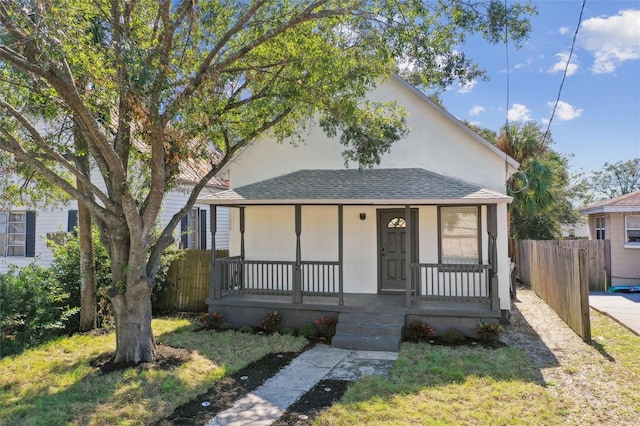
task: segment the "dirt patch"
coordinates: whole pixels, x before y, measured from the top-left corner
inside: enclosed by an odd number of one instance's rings
[[[568,418],[572,424],[638,424],[637,414],[632,409],[628,409],[628,398],[615,379],[629,375],[613,358],[598,346],[597,341],[591,344],[586,343],[564,323],[562,319],[541,299],[530,288],[517,288],[517,298],[512,305],[511,324],[506,327],[500,338],[510,346],[519,348],[526,352],[540,372],[540,382],[550,393],[566,403]]]
[[[90,366],[99,369],[102,374],[108,374],[115,371],[120,371],[132,368],[136,368],[140,370],[157,369],[169,369],[177,367],[185,363],[191,359],[191,352],[186,349],[176,348],[161,344],[156,345],[156,357],[154,362],[134,364],[114,363],[113,360],[114,352],[109,352],[101,354],[89,362]]]

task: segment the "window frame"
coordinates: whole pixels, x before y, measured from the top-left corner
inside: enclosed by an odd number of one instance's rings
[[[194,207],[182,218],[181,225],[180,248],[186,250],[196,250],[207,249],[207,210],[199,207]]]
[[[5,238],[0,239],[0,257],[5,258],[20,258],[27,257],[28,251],[29,238],[28,217],[28,212],[21,210],[7,210],[5,211],[0,211],[0,214],[5,215],[5,221],[1,223],[4,225],[4,231],[0,232],[0,236]],[[12,232],[12,225],[15,229],[15,225],[22,225],[22,232]],[[11,219],[19,215],[23,216],[23,220],[17,221]],[[21,236],[22,242],[20,243],[16,243],[16,236]],[[20,248],[22,249],[20,254],[15,254],[15,248]],[[9,254],[10,250],[14,252],[13,254]]]
[[[480,205],[445,205],[438,207],[438,263],[441,265],[455,265],[459,264],[478,265],[482,264],[482,227],[481,223],[482,210]],[[477,257],[470,262],[470,258],[461,256],[445,256],[444,249],[443,238],[449,238],[443,235],[443,213],[450,209],[468,209],[470,208],[475,209],[476,218],[475,222],[476,230],[475,236],[476,242],[476,249]],[[444,260],[447,259],[456,259],[460,259],[457,261]]]
[[[629,230],[636,231],[640,231],[640,215],[634,214],[630,214],[625,216],[624,221],[625,222],[624,227],[624,244],[625,248],[640,248],[640,240],[631,242],[629,240]],[[639,226],[635,227],[629,227],[629,218],[635,218],[638,222]]]
[[[605,240],[606,238],[606,221],[607,223],[606,216],[602,215],[600,216],[596,216],[594,219],[594,235],[596,240]]]

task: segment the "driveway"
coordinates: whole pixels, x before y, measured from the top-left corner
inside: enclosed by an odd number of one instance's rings
[[[640,293],[623,293],[617,292],[613,293],[603,292],[590,292],[589,299],[590,306],[596,310],[614,319],[638,335],[640,335]]]

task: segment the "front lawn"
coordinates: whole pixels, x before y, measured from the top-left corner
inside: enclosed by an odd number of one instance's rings
[[[454,424],[480,425],[493,424],[561,424],[566,422],[564,403],[551,397],[539,383],[539,372],[534,369],[525,352],[512,348],[486,349],[482,347],[456,347],[436,346],[425,343],[403,343],[398,360],[392,370],[389,378],[365,377],[350,387],[341,402],[333,406],[316,421],[321,425],[394,424],[445,425]]]
[[[158,343],[187,349],[192,352],[189,361],[170,369],[130,369],[103,374],[89,363],[95,359],[105,358],[115,347],[115,334],[99,335],[80,334],[65,338],[61,338],[13,357],[0,359],[0,424],[41,425],[69,425],[147,424],[171,414],[175,408],[204,392],[217,380],[272,352],[298,351],[307,343],[305,339],[279,335],[261,336],[231,332],[219,333],[208,331],[192,332],[197,326],[185,319],[155,319],[152,324]]]

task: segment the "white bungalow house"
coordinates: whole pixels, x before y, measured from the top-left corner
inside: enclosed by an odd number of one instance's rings
[[[631,286],[640,285],[640,190],[627,194],[588,206],[580,210],[580,214],[587,215],[590,232],[590,239],[597,240],[610,240],[611,260],[611,286]]]
[[[64,205],[37,211],[19,207],[0,208],[0,273],[8,272],[10,265],[25,266],[33,262],[42,266],[48,266],[53,260],[53,255],[46,241],[60,233],[73,232],[77,224],[77,202],[73,200]],[[212,245],[210,226],[211,221],[207,219],[208,205],[197,204],[183,220],[180,227],[175,232],[176,245],[186,249],[209,249]],[[189,196],[191,182],[197,177],[197,170],[185,169],[182,173],[180,186],[166,195],[159,221],[161,226],[167,223],[176,211],[183,207]],[[220,225],[215,236],[215,246],[219,249],[227,249],[229,242],[228,224],[229,210],[224,208],[218,210],[216,220]],[[207,194],[227,189],[226,182],[216,179],[202,193]]]
[[[223,169],[231,189],[204,197],[197,201],[211,205],[214,213],[219,206],[230,207],[230,258],[214,259],[208,311],[220,312],[232,325],[258,324],[268,311],[275,309],[281,313],[284,325],[296,326],[328,314],[338,320],[337,333],[331,343],[340,347],[397,350],[403,328],[418,320],[426,322],[442,334],[453,327],[470,336],[480,320],[497,322],[510,310],[507,205],[512,199],[505,195],[505,180],[517,170],[518,164],[404,81],[395,76],[371,93],[371,100],[395,100],[406,108],[410,135],[393,145],[378,167],[363,170],[352,164],[345,168],[340,141],[328,138],[318,126],[310,130],[304,144],[279,143],[269,139],[256,141],[241,152]]]

